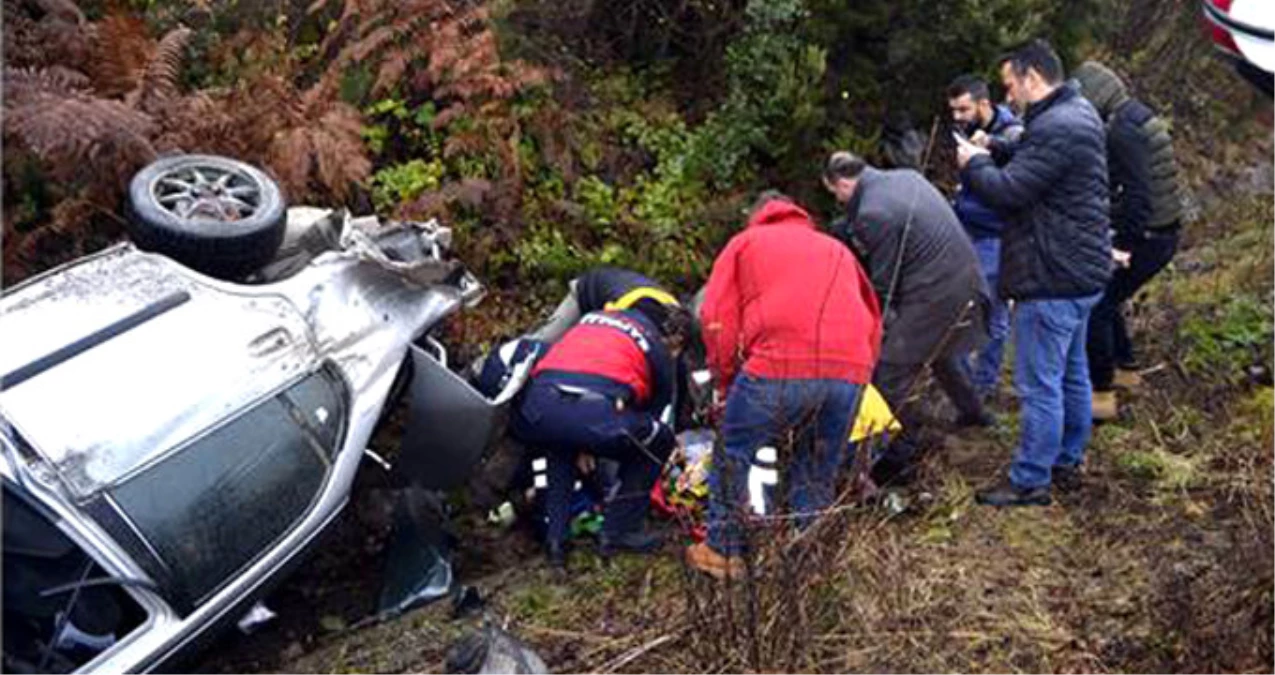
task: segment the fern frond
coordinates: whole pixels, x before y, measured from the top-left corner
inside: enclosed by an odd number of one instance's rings
[[[265,161],[291,201],[298,201],[310,193],[309,181],[313,165],[314,146],[311,131],[304,127],[296,127],[279,132],[269,147]]]
[[[185,48],[192,34],[191,29],[180,27],[168,32],[161,40],[144,68],[139,85],[126,99],[134,107],[144,112],[155,113],[167,102],[177,97],[179,92],[177,82]]]
[[[317,182],[341,202],[347,200],[352,186],[364,182],[370,178],[373,168],[361,138],[362,120],[357,110],[344,104],[334,107],[321,118],[319,126],[321,133],[316,135],[313,144]]]
[[[293,199],[302,200],[313,197],[328,198],[344,201],[351,195],[351,187],[370,178],[372,166],[361,137],[362,117],[356,109],[345,104],[337,103],[330,106],[320,115],[301,124],[277,131],[264,160],[274,171]]]
[[[89,79],[83,74],[60,65],[47,68],[19,68],[5,67],[3,72],[4,108],[19,107],[43,96],[66,97],[87,93],[89,88]]]
[[[437,190],[427,191],[414,200],[399,206],[398,213],[402,218],[423,219],[433,218],[450,219],[452,207],[456,205],[471,209],[477,209],[483,205],[495,187],[490,181],[479,179],[464,179],[458,182],[449,182]]]
[[[200,152],[246,158],[251,155],[246,151],[252,148],[257,128],[241,131],[230,111],[234,109],[224,92],[203,91],[171,100],[165,104],[156,117],[161,128],[153,142],[157,152]]]
[[[155,123],[148,115],[132,109],[117,101],[79,96],[65,97],[47,93],[33,96],[21,105],[8,110],[3,123],[4,137],[39,158],[51,176],[67,181],[83,175],[129,175],[140,166],[136,163],[154,157],[154,149],[148,140],[155,130]]]
[[[93,43],[94,58],[86,65],[97,93],[101,96],[109,98],[122,97],[140,87],[148,63],[155,48],[143,18],[119,13],[112,13],[96,23],[96,33]]]
[[[5,65],[13,67],[45,67],[70,64],[90,64],[93,59],[93,46],[96,29],[95,24],[64,21],[50,15],[38,20],[28,12],[29,7],[23,3],[7,2],[4,6],[4,30],[0,32],[3,38]]]
[[[73,0],[35,0],[35,4],[39,7],[46,17],[74,25],[83,25],[87,18]]]

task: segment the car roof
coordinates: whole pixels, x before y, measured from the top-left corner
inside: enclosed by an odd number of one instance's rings
[[[144,253],[125,243],[63,266],[7,291],[0,301],[0,411],[39,456],[51,465],[74,497],[85,497],[130,475],[143,466],[316,367],[317,357],[306,322],[289,300],[273,293],[202,277],[165,257]]]

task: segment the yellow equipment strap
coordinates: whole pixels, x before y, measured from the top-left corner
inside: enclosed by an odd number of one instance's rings
[[[647,298],[664,305],[679,306],[678,300],[672,295],[660,289],[651,287],[638,287],[629,291],[616,300],[604,305],[605,310],[625,310],[631,308],[633,304],[642,299]]]

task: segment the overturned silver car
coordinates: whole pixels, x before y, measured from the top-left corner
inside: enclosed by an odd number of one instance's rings
[[[394,393],[410,390],[412,435],[395,462],[412,483],[436,490],[459,486],[501,429],[505,400],[485,400],[446,368],[446,351],[429,334],[444,318],[483,296],[482,284],[446,254],[451,233],[436,223],[383,223],[318,209],[291,209],[270,253],[233,281],[207,276],[166,256],[124,242],[8,289],[0,300],[0,439],[4,508],[4,670],[11,672],[155,670],[193,647],[215,627],[235,620],[302,555],[344,507],[369,440]],[[264,179],[230,160],[207,158],[236,177],[200,179],[234,185]],[[194,197],[167,200],[181,217],[215,220],[192,206]],[[253,208],[251,191],[240,190],[234,198]],[[179,177],[169,184],[195,184]]]

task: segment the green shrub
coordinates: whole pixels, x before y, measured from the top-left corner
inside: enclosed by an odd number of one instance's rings
[[[1191,374],[1224,383],[1236,383],[1246,378],[1248,367],[1258,364],[1270,367],[1272,340],[1275,336],[1275,330],[1272,326],[1273,314],[1269,299],[1246,295],[1234,295],[1214,307],[1202,307],[1198,313],[1187,318],[1180,327],[1180,336],[1183,342],[1182,366]]]
[[[404,163],[391,165],[376,172],[372,178],[373,187],[372,192],[373,203],[379,213],[393,210],[397,205],[414,199],[426,191],[438,188],[445,173],[445,168],[440,160],[425,161],[419,158]]]

